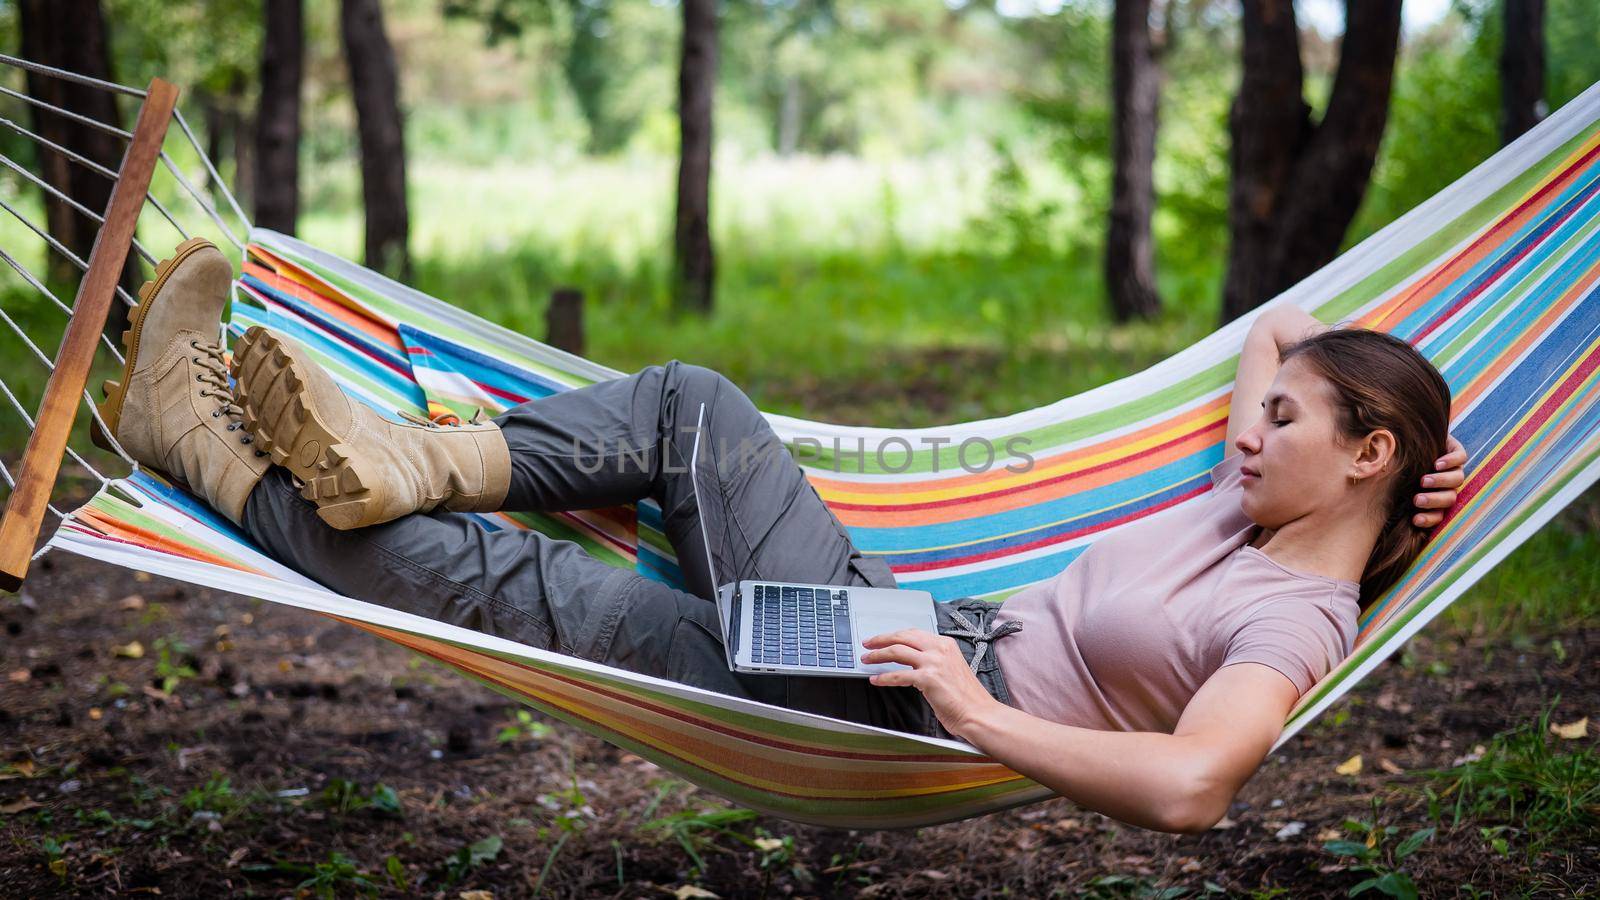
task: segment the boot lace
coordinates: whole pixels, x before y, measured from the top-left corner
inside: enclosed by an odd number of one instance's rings
[[[199,396],[212,398],[218,407],[211,412],[215,419],[225,415],[231,420],[227,427],[228,432],[236,431],[243,427],[243,410],[236,401],[228,380],[228,370],[223,348],[218,344],[191,340],[188,345],[200,354],[190,358],[201,370],[196,377],[203,386],[199,392]],[[253,444],[253,435],[245,434],[240,437],[240,444]],[[256,456],[264,455],[262,451],[256,450]]]

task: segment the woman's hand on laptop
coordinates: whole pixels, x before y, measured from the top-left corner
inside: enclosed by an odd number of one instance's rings
[[[870,682],[878,686],[912,686],[921,691],[946,731],[959,736],[965,724],[978,712],[988,705],[998,703],[979,682],[953,638],[937,635],[922,629],[906,629],[865,638],[861,645],[869,650],[860,658],[864,664],[898,663],[911,668],[871,675]]]

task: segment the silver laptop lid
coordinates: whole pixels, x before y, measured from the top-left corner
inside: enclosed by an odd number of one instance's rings
[[[722,593],[721,589],[723,585],[717,571],[712,552],[710,551],[709,538],[705,523],[704,509],[698,487],[697,455],[700,444],[705,405],[702,401],[697,417],[695,435],[691,452],[689,476],[693,495],[696,501],[696,514],[707,559],[708,575],[711,579],[715,599],[720,601]]]

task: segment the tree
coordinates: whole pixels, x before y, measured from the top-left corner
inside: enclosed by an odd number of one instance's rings
[[[1229,114],[1231,183],[1229,195],[1230,253],[1224,287],[1223,320],[1232,320],[1299,281],[1334,258],[1365,193],[1387,121],[1400,26],[1401,0],[1347,0],[1345,32],[1330,98],[1320,122],[1315,122],[1304,99],[1298,28],[1291,0],[1243,0],[1243,78]]]
[[[1545,111],[1545,65],[1544,30],[1545,0],[1504,0],[1504,31],[1500,57],[1501,91],[1501,127],[1502,143],[1508,144],[1538,123]]]
[[[99,0],[23,0],[18,5],[22,57],[33,61],[108,81],[112,80],[107,26]],[[59,114],[30,105],[35,133],[109,169],[119,169],[125,148],[120,138]],[[114,93],[29,70],[26,79],[28,93],[39,100],[102,123],[121,125]],[[97,216],[107,210],[113,181],[42,146],[38,150],[42,180]],[[48,232],[82,260],[88,260],[100,225],[46,191],[45,203]],[[83,274],[69,260],[51,252],[48,278],[69,295]],[[137,256],[129,254],[123,282],[132,292],[141,281]],[[117,303],[107,329],[119,330],[125,325],[125,309]]]
[[[341,0],[341,31],[357,116],[365,222],[365,262],[370,267],[403,279],[410,276],[410,263],[408,247],[409,217],[406,187],[404,138],[395,55],[385,32],[379,0]]]
[[[260,92],[256,119],[254,196],[256,225],[290,234],[295,233],[299,209],[299,151],[301,136],[302,87],[304,71],[304,17],[303,0],[265,0],[263,10],[265,19],[260,68]]]
[[[678,101],[680,132],[680,161],[677,186],[674,250],[674,292],[676,307],[708,312],[713,304],[715,264],[710,231],[710,184],[713,140],[712,119],[717,60],[717,28],[715,0],[682,0],[683,22]]]
[[[1112,69],[1112,136],[1113,174],[1104,265],[1106,283],[1114,317],[1118,322],[1158,315],[1161,303],[1155,283],[1152,220],[1155,202],[1154,165],[1162,75],[1161,48],[1150,28],[1151,0],[1118,0],[1114,3],[1111,47]]]

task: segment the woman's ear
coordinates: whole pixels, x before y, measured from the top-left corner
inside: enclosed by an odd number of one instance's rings
[[[1363,480],[1381,475],[1393,466],[1397,446],[1395,436],[1387,429],[1377,429],[1369,434],[1362,440],[1350,465],[1348,477],[1354,480]]]

